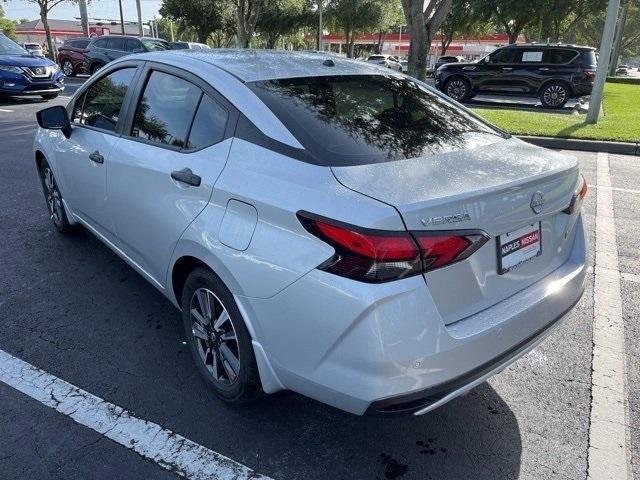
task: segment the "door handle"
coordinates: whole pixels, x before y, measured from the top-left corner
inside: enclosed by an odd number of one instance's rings
[[[549,69],[550,68],[542,67],[537,70],[541,71],[549,71]]]
[[[514,69],[511,67],[503,67],[502,70],[506,71],[510,71]]]
[[[476,70],[476,67],[474,66],[467,66],[462,68],[464,69],[462,70],[466,70],[471,71]]]
[[[104,163],[104,158],[97,149],[96,151],[95,151],[89,155],[89,159],[94,162],[97,163],[101,164]]]
[[[184,168],[184,169],[171,172],[171,178],[175,180],[189,185],[196,186],[200,186],[201,182],[201,177],[195,174],[188,168]]]

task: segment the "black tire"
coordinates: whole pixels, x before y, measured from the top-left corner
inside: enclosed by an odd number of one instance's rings
[[[41,97],[45,100],[51,100],[56,98],[60,94],[56,93],[55,94],[51,94],[41,95]]]
[[[562,82],[551,82],[545,85],[544,85],[540,92],[539,98],[543,107],[551,109],[557,109],[561,108],[566,104],[570,97],[570,90],[566,84]]]
[[[236,404],[247,403],[259,397],[263,393],[250,335],[233,297],[231,293],[216,274],[203,266],[193,270],[188,276],[183,289],[181,301],[183,325],[191,352],[198,369],[209,386],[220,399],[226,402]],[[211,302],[209,311],[211,334],[211,339],[214,335],[218,338],[211,340],[205,340],[196,336],[194,324],[204,325],[196,320],[192,313],[192,307],[199,313],[201,303],[198,296],[204,292]],[[228,312],[227,336],[235,335],[235,346],[219,340],[225,336],[213,332],[213,320],[219,317],[220,309],[216,310],[216,301]],[[235,376],[229,375],[230,362],[225,363],[226,359],[222,344],[224,342],[227,352],[231,351],[238,361],[238,372],[234,372]],[[214,368],[219,368],[220,375],[212,373]],[[215,365],[207,365],[215,359]]]
[[[39,172],[42,186],[48,211],[52,221],[57,231],[63,234],[71,233],[75,230],[74,226],[70,225],[62,200],[62,195],[59,190],[53,171],[45,159],[40,165]]]
[[[76,76],[77,73],[74,68],[72,62],[69,60],[64,60],[61,66],[64,73],[66,77],[72,77]]]
[[[469,81],[462,77],[452,77],[446,81],[444,88],[444,93],[451,98],[459,102],[462,102],[469,99],[472,95],[471,85],[470,85]]]
[[[91,66],[90,70],[90,74],[93,75],[100,70],[103,66],[103,65],[99,63],[95,63]]]

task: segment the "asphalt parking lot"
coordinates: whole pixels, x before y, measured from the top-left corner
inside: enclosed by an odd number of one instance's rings
[[[0,250],[0,350],[119,407],[276,480],[303,479],[585,479],[594,465],[589,465],[591,414],[594,305],[600,292],[594,290],[597,267],[589,275],[586,293],[565,322],[547,341],[500,374],[468,394],[422,417],[360,418],[289,392],[270,396],[251,406],[230,407],[213,398],[192,363],[178,313],[155,289],[85,230],[67,238],[56,233],[50,224],[31,152],[37,110],[69,99],[61,97],[50,103],[33,100],[0,100],[0,217],[2,232]],[[152,461],[85,425],[0,381],[0,479],[153,479],[176,478],[172,466]],[[640,479],[640,258],[637,245],[640,232],[640,159],[636,157],[576,152],[590,189],[584,211],[589,233],[592,265],[597,251],[596,220],[614,234],[619,272],[624,341],[626,417],[624,421],[629,472]],[[606,216],[597,201],[599,189],[612,193],[614,217]],[[69,80],[68,96],[82,81]],[[599,176],[606,169],[610,185]]]

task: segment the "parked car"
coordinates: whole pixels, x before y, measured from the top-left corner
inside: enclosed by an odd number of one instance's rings
[[[58,51],[57,61],[65,75],[69,77],[73,77],[80,73],[85,73],[84,68],[84,54],[91,40],[90,38],[73,38],[65,41]]]
[[[0,32],[0,96],[7,95],[24,96],[22,95],[39,96],[45,99],[53,99],[64,90],[64,76],[57,64],[45,58],[34,56]]]
[[[400,60],[401,70],[402,73],[407,73],[408,71],[408,60]]]
[[[434,71],[438,69],[440,66],[451,63],[456,63],[465,62],[465,58],[461,56],[442,56],[440,57],[439,57],[434,66]]]
[[[108,64],[77,91],[67,107],[58,106],[40,111],[33,155],[54,227],[63,234],[82,224],[148,280],[180,310],[189,347],[197,367],[215,394],[227,402],[243,402],[287,388],[355,414],[425,413],[476,386],[535,347],[558,326],[582,295],[587,271],[586,234],[581,208],[587,187],[575,157],[535,147],[498,130],[422,82],[358,61],[297,52],[215,51],[131,55]]]
[[[487,93],[539,97],[543,106],[549,108],[561,108],[572,97],[589,95],[592,89],[596,68],[596,54],[594,48],[569,45],[554,44],[550,45],[524,44],[517,44],[499,48],[479,61],[471,63],[463,62],[442,65],[435,73],[435,86],[457,101],[465,101],[480,93]]]
[[[402,67],[395,56],[385,55],[370,55],[366,61],[372,63],[392,69],[392,70],[401,71]]]
[[[169,50],[173,49],[166,40],[149,37],[119,36],[112,35],[93,38],[84,52],[84,70],[92,75],[107,64],[116,59],[134,53]]]
[[[203,43],[178,41],[176,42],[170,42],[171,47],[174,49],[183,49],[202,50],[206,50],[210,49],[209,45]]]
[[[617,69],[616,70],[616,74],[619,75],[624,75],[624,76],[628,75],[630,69],[628,65],[619,65]]]
[[[45,58],[43,57],[45,56],[42,48],[40,44],[36,43],[20,43],[19,45],[32,55]]]

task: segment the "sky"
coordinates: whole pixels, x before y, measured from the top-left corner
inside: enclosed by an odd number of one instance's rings
[[[1,4],[5,11],[6,17],[17,20],[23,18],[30,20],[39,19],[39,10],[36,4],[27,0],[12,0],[4,1],[0,0]],[[119,11],[118,0],[90,0],[88,3],[88,15],[89,19],[115,20],[119,21]],[[71,20],[79,16],[79,10],[77,5],[70,2],[64,2],[55,7],[50,11],[49,18]],[[157,15],[162,1],[160,0],[141,0],[141,8],[143,21],[147,21]],[[137,21],[137,17],[136,4],[135,0],[122,0],[124,21]]]

